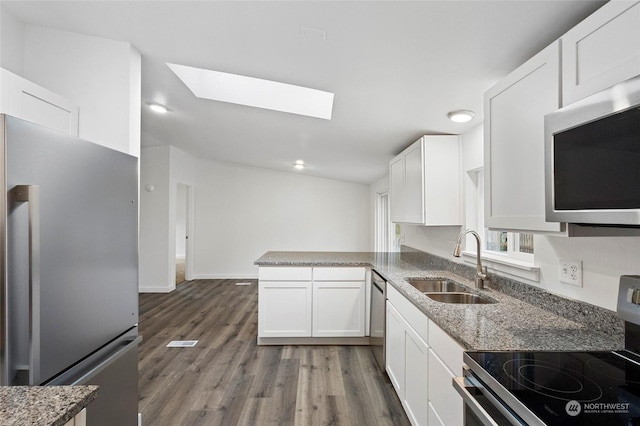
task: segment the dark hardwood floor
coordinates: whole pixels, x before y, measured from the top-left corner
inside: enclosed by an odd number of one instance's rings
[[[140,397],[139,408],[145,425],[410,425],[392,386],[379,372],[369,347],[365,346],[257,346],[257,283],[254,279],[251,286],[235,286],[236,280],[196,280],[183,283],[170,294],[141,294],[139,328],[144,340],[140,347],[139,374]],[[165,348],[171,340],[200,340],[194,348]]]

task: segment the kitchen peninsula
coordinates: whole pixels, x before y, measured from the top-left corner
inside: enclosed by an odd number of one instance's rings
[[[599,307],[561,297],[531,286],[491,274],[490,282],[483,291],[474,288],[473,278],[474,268],[403,246],[403,251],[398,253],[350,252],[291,252],[269,251],[254,262],[261,268],[276,267],[365,267],[374,269],[426,316],[446,332],[466,350],[614,350],[624,347],[623,325],[615,313]],[[497,303],[479,305],[451,304],[433,301],[417,290],[407,282],[407,278],[429,278],[443,278],[462,284],[472,292],[494,299]]]

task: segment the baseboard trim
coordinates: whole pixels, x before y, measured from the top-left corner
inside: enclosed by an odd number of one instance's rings
[[[192,279],[237,279],[241,280],[252,279],[258,279],[258,274],[241,274],[243,275],[237,274],[194,274]]]
[[[169,293],[175,290],[175,286],[173,287],[140,287],[138,291],[140,293]]]
[[[370,345],[369,337],[327,337],[323,338],[317,337],[257,337],[257,345]]]

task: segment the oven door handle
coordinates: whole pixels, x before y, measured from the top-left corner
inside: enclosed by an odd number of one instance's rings
[[[471,393],[468,389],[478,389],[491,403],[495,407],[504,415],[506,419],[514,425],[522,425],[522,423],[511,413],[489,392],[485,392],[482,385],[469,377],[455,377],[453,380],[453,386],[462,397],[464,402],[485,426],[500,426],[482,406]]]

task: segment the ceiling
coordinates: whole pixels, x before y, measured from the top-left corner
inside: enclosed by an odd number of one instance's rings
[[[388,160],[425,133],[460,134],[481,123],[484,91],[602,5],[605,1],[523,1],[447,1],[281,1],[103,1],[3,1],[3,6],[26,23],[129,42],[142,54],[142,146],[172,145],[197,157],[294,172],[294,161],[302,158],[308,166],[298,173],[368,184],[387,174]],[[314,88],[335,94],[332,119],[328,120],[196,98],[165,63],[180,64]],[[470,123],[461,124],[448,121],[447,111],[470,108],[478,113]],[[162,103],[172,111],[159,116],[148,109],[148,102]],[[302,27],[326,31],[326,38],[317,37],[317,30],[303,36]]]

